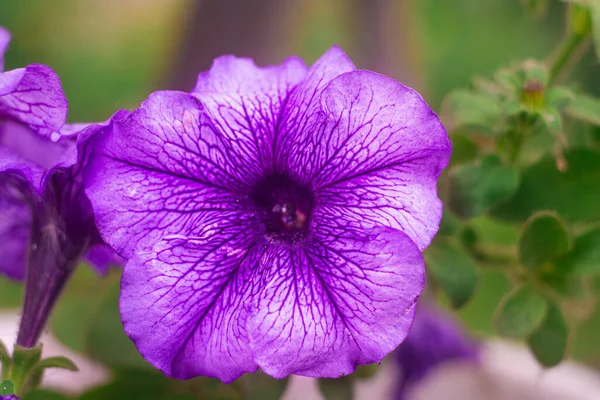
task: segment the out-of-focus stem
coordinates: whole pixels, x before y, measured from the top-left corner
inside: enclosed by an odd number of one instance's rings
[[[569,12],[569,26],[566,37],[562,41],[552,57],[549,69],[549,80],[548,85],[552,84],[562,72],[563,73],[567,66],[572,65],[583,55],[582,49],[586,43],[591,31],[591,19],[589,7],[582,6],[577,4],[571,4]]]
[[[190,5],[189,16],[184,29],[183,40],[179,53],[176,57],[171,71],[164,85],[170,89],[175,89],[189,91],[194,87],[199,72],[208,70],[215,58],[224,54],[232,54],[239,57],[252,57],[259,65],[270,64],[276,61],[272,57],[273,44],[278,38],[273,26],[288,1],[272,0],[220,0],[216,1],[192,1]]]
[[[553,60],[550,66],[549,84],[553,83],[566,67],[568,65],[575,62],[575,58],[573,58],[582,52],[578,51],[586,42],[587,36],[583,36],[578,34],[571,34],[565,38],[557,50]]]
[[[417,2],[413,0],[354,0],[356,5],[354,8],[357,20],[354,24],[363,27],[356,36],[357,48],[357,59],[363,63],[365,67],[396,79],[422,93],[427,91],[425,71],[419,63],[421,45],[415,20],[418,12]]]

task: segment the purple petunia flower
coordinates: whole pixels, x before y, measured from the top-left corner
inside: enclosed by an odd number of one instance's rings
[[[0,209],[0,233],[3,239],[0,243],[0,250],[3,256],[0,264],[7,275],[16,279],[22,279],[27,273],[25,301],[17,344],[26,347],[35,345],[52,307],[73,270],[82,259],[87,260],[99,273],[106,273],[109,265],[123,262],[102,240],[96,228],[90,203],[84,193],[81,174],[83,153],[78,154],[77,146],[82,149],[87,139],[111,123],[92,124],[77,132],[77,136],[61,136],[57,143],[40,137],[29,128],[12,121],[5,121],[0,132],[0,202],[5,206]],[[67,125],[62,130],[67,131],[74,129]]]
[[[8,120],[0,125],[0,248],[3,256],[0,260],[0,272],[13,279],[20,280],[25,278],[27,255],[31,234],[34,212],[42,212],[42,208],[49,207],[58,212],[58,216],[68,225],[81,232],[72,232],[71,236],[86,242],[76,246],[87,248],[85,259],[101,273],[105,273],[110,265],[120,260],[112,250],[103,243],[95,227],[91,207],[81,188],[81,178],[76,164],[70,165],[76,155],[76,143],[75,136],[63,137],[57,142],[41,138],[27,126]],[[103,126],[95,125],[83,131],[89,133]],[[63,195],[73,197],[64,203]],[[62,129],[70,129],[69,124]],[[40,201],[46,203],[41,206]]]
[[[84,254],[102,272],[118,258],[101,239],[96,227],[90,203],[83,191],[81,171],[84,164],[84,152],[78,152],[78,146],[82,149],[89,137],[110,124],[66,125],[67,104],[58,76],[47,66],[31,65],[26,68],[0,73],[0,272],[14,279],[23,279],[27,272],[27,284],[21,329],[17,343],[25,347],[34,345],[47,317],[49,309],[75,266]],[[0,33],[0,50],[5,50],[9,35],[3,29]]]
[[[0,252],[0,272],[20,281],[24,278],[27,248],[29,243],[32,219],[32,208],[40,197],[59,203],[55,207],[62,207],[67,220],[73,215],[73,225],[77,224],[79,229],[93,231],[90,235],[80,238],[89,242],[86,246],[89,250],[86,257],[99,271],[103,272],[118,259],[110,248],[103,244],[96,230],[89,201],[83,196],[72,204],[57,198],[50,198],[70,191],[73,197],[84,194],[81,189],[74,189],[71,181],[80,179],[74,169],[80,169],[76,164],[76,139],[78,133],[89,135],[104,126],[83,124],[64,125],[67,113],[67,104],[58,77],[49,67],[41,65],[31,65],[26,68],[0,73]],[[0,27],[0,61],[8,45],[10,37],[7,31]],[[83,227],[85,220],[91,227]]]
[[[62,91],[58,76],[47,66],[34,64],[24,68],[3,72],[4,56],[10,40],[10,34],[0,26],[0,171],[15,170],[17,174],[1,173],[0,178],[0,241],[1,245],[0,272],[14,279],[23,279],[25,274],[25,260],[31,222],[31,214],[27,194],[19,190],[24,184],[21,180],[31,182],[35,187],[40,187],[44,169],[52,165],[66,149],[64,145],[53,144],[46,147],[39,144],[43,141],[30,131],[34,129],[43,135],[48,135],[64,126],[67,113],[67,102]],[[28,153],[36,162],[21,157],[18,153]]]
[[[14,395],[8,395],[4,396],[0,395],[0,400],[20,400],[18,399],[20,398],[13,394]]]
[[[171,377],[184,378],[205,374],[229,382],[258,368],[277,378],[295,374],[317,377],[336,377],[353,372],[357,365],[379,361],[406,337],[424,284],[424,268],[421,253],[438,230],[442,205],[436,195],[436,180],[450,158],[450,144],[442,124],[417,93],[395,81],[372,72],[357,70],[341,49],[334,47],[309,69],[298,58],[289,58],[279,66],[259,68],[250,60],[227,56],[216,59],[210,71],[200,74],[192,94],[171,91],[155,92],[141,107],[104,134],[96,136],[84,179],[102,237],[128,261],[123,274],[120,307],[125,330],[147,360]]]
[[[395,352],[395,358],[402,370],[402,376],[398,385],[396,400],[406,399],[406,393],[417,383],[426,377],[433,369],[447,362],[454,361],[476,362],[479,357],[479,347],[459,326],[450,316],[440,310],[425,306],[421,306],[418,311],[413,325],[408,336]]]

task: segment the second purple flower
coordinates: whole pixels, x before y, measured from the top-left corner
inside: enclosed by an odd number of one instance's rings
[[[260,68],[247,59],[220,57],[209,71],[200,75],[193,93],[155,92],[141,107],[94,141],[84,180],[102,237],[128,260],[123,276],[120,308],[125,329],[144,357],[167,375],[183,379],[203,374],[230,381],[259,368],[278,379],[293,373],[315,377],[337,377],[353,372],[357,365],[378,362],[404,340],[411,325],[424,282],[422,253],[438,230],[442,206],[436,194],[436,180],[450,157],[450,143],[442,124],[418,94],[393,80],[369,71],[358,71],[340,48],[331,49],[309,69],[298,58],[288,58],[281,66]]]

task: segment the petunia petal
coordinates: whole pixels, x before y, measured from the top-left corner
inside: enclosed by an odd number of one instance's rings
[[[421,303],[417,312],[415,321],[407,338],[394,352],[395,358],[401,369],[402,375],[398,382],[397,399],[404,399],[409,390],[439,366],[449,361],[477,362],[479,358],[479,346],[461,327],[457,321],[453,319],[451,315],[427,305]]]
[[[402,232],[387,228],[375,228],[368,236],[343,225],[324,225],[313,245],[304,247],[271,247],[263,263],[273,264],[265,277],[264,289],[259,295],[255,313],[249,319],[248,332],[255,359],[263,371],[277,378],[293,374],[315,377],[336,378],[353,372],[357,365],[377,362],[399,345],[406,336],[413,320],[417,302],[424,285],[424,266],[421,254],[415,244]]]
[[[26,268],[26,259],[31,229],[32,217],[32,204],[42,192],[42,182],[44,174],[44,169],[17,156],[4,147],[0,145],[0,242],[2,250],[0,260],[0,273],[16,280],[21,280],[25,278]]]
[[[151,245],[166,235],[179,233],[191,227],[201,225],[215,213],[240,209],[241,196],[249,183],[238,179],[245,167],[244,160],[232,157],[230,151],[235,150],[236,143],[232,141],[226,142],[223,136],[213,130],[197,99],[182,92],[157,92],[129,117],[115,123],[115,128],[92,140],[93,153],[85,170],[86,192],[95,210],[97,224],[104,239],[125,258],[131,257],[136,245],[144,240]]]
[[[95,244],[90,246],[85,256],[85,260],[89,263],[102,275],[106,275],[108,272],[111,266],[125,265],[125,261],[114,252],[114,250],[105,244]]]
[[[67,152],[74,150],[75,144],[75,140],[61,140],[57,142],[52,141],[45,137],[41,136],[35,132],[29,127],[15,121],[9,120],[3,123],[0,127],[0,146],[3,146],[16,155],[40,166],[47,169],[51,168],[60,163]]]
[[[296,131],[294,152],[288,154],[287,159],[298,178],[313,184],[321,202],[335,218],[344,218],[373,226],[380,225],[402,230],[423,250],[430,242],[437,231],[443,206],[437,196],[436,181],[449,160],[451,146],[445,130],[438,118],[416,92],[387,77],[368,71],[356,71],[341,75],[332,81],[322,93],[320,100],[322,113],[314,117],[309,129]]]
[[[62,155],[46,173],[44,179],[43,200],[53,208],[64,225],[65,231],[78,259],[82,251],[86,251],[85,257],[100,274],[105,274],[111,264],[123,264],[123,260],[108,246],[103,241],[97,229],[91,204],[85,193],[83,183],[83,168],[87,165],[91,149],[88,145],[95,135],[99,135],[111,129],[113,122],[130,114],[120,111],[104,122],[100,123],[66,125],[57,133],[59,142],[51,144],[69,143],[67,150]]]
[[[193,94],[202,102],[211,118],[215,130],[219,131],[228,142],[235,142],[235,147],[231,148],[229,157],[242,158],[246,164],[244,179],[251,180],[260,174],[262,170],[272,168],[273,160],[273,136],[278,127],[280,116],[292,90],[306,76],[307,68],[300,58],[289,57],[280,66],[264,67],[257,67],[251,59],[224,56],[215,60],[210,71],[200,74]]]
[[[65,124],[67,113],[67,101],[62,89],[59,77],[51,68],[38,64],[32,64],[24,68],[0,73],[0,119],[10,118],[28,125],[42,135],[51,136],[53,132],[57,131]]]
[[[323,115],[320,104],[321,93],[333,79],[342,74],[355,70],[354,65],[341,48],[334,46],[312,65],[304,81],[298,85],[290,95],[283,112],[275,134],[273,147],[275,148],[277,169],[284,171],[288,169],[291,161],[310,161],[311,147],[303,150],[300,157],[295,156],[301,146],[314,146],[310,139],[321,122]],[[301,166],[309,171],[314,167],[308,163]]]
[[[7,30],[0,26],[0,74],[3,70],[4,66],[4,55],[7,50],[8,49],[11,37],[10,33]]]
[[[139,248],[127,264],[122,279],[120,309],[125,330],[146,360],[169,376],[185,379],[200,375],[217,377],[226,382],[231,382],[245,372],[256,371],[256,366],[247,342],[245,323],[248,304],[248,298],[252,298],[258,284],[255,272],[262,246],[260,242],[260,233],[244,216],[237,213],[224,213],[202,229],[195,237],[180,235],[168,236],[150,248]]]
[[[5,275],[14,280],[24,280],[26,270],[26,260],[32,220],[30,199],[27,198],[27,194],[35,195],[29,192],[29,182],[19,171],[6,171],[2,172],[0,167],[0,242],[2,246],[2,251],[0,259],[0,273]]]
[[[0,125],[0,241],[2,250],[0,260],[0,272],[16,280],[21,280],[25,278],[26,262],[31,231],[32,217],[32,206],[44,192],[44,178],[46,171],[44,167],[22,156],[30,155],[39,151],[42,159],[47,161],[56,155],[53,151],[56,147],[50,146],[46,155],[42,150],[41,139],[35,136],[30,129],[19,124],[6,121],[4,125]],[[13,144],[14,138],[20,138],[24,141],[15,140]],[[26,154],[22,154],[21,147]],[[13,145],[18,145],[16,150]]]

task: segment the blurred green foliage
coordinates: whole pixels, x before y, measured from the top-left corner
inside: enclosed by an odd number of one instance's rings
[[[179,33],[177,22],[182,16],[184,0],[176,0],[168,3],[154,0],[113,2],[77,0],[0,0],[0,24],[10,30],[13,38],[6,59],[6,69],[12,69],[36,62],[50,65],[59,75],[69,102],[69,122],[91,122],[108,119],[117,109],[136,107],[151,91],[156,89],[177,48],[173,43],[177,41]]]
[[[582,0],[568,6],[564,38],[557,40],[556,50],[544,62],[527,59],[496,70],[492,79],[477,77],[464,89],[453,90],[443,102],[442,117],[446,119],[451,138],[458,137],[460,155],[446,173],[447,182],[442,198],[449,209],[444,218],[456,225],[457,217],[463,225],[462,232],[442,232],[425,254],[435,252],[454,236],[460,238],[465,246],[463,250],[478,260],[478,269],[494,269],[506,277],[507,287],[477,315],[463,314],[467,318],[493,318],[493,330],[486,332],[524,340],[543,366],[554,366],[562,360],[583,326],[590,328],[585,322],[594,320],[596,292],[591,290],[597,278],[599,238],[597,234],[600,172],[598,168],[600,157],[593,140],[581,134],[582,130],[596,127],[600,113],[597,98],[588,90],[582,90],[578,74],[570,74],[598,29],[594,16],[600,9],[598,0]],[[483,233],[494,229],[494,224],[512,226],[521,232],[506,238],[502,245],[487,243]],[[441,274],[430,266],[429,272],[454,307],[458,308],[454,300],[462,286],[447,288],[449,270]],[[474,218],[485,218],[492,223],[482,230],[472,227]],[[475,293],[473,299],[462,299],[477,302],[482,292],[469,287],[462,292],[465,297]],[[455,255],[435,262],[439,265],[455,265]],[[597,358],[600,350],[595,344],[588,352],[586,358]],[[460,281],[460,269],[454,268],[455,280]],[[575,354],[582,354],[576,344]]]

